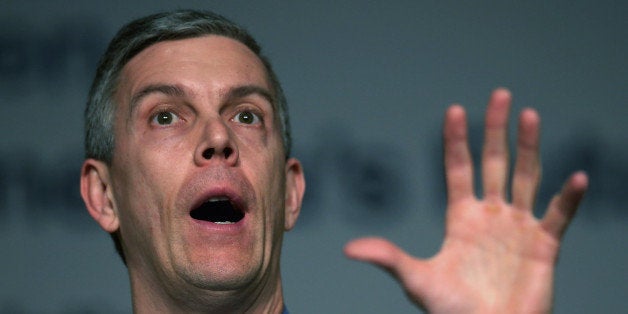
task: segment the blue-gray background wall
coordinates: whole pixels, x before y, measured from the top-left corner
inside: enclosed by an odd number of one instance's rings
[[[130,294],[125,269],[115,254],[109,238],[88,216],[77,192],[82,153],[82,110],[97,60],[115,31],[128,20],[160,10],[179,8],[212,8],[248,27],[271,57],[290,101],[297,157],[304,162],[309,187],[298,227],[286,236],[282,266],[287,305],[295,313],[411,313],[412,307],[394,281],[376,268],[346,260],[340,251],[347,240],[362,235],[385,235],[418,256],[428,257],[438,251],[443,231],[444,190],[440,130],[444,109],[452,102],[462,102],[468,109],[475,153],[480,149],[483,107],[492,88],[508,86],[515,96],[515,112],[528,105],[538,109],[543,119],[543,146],[544,177],[538,207],[543,208],[571,170],[586,169],[591,176],[591,189],[564,241],[556,277],[556,313],[621,313],[628,307],[628,270],[626,189],[628,181],[628,78],[628,5],[619,1],[424,2],[412,1],[256,1],[106,1],[3,1],[0,5],[0,211],[0,312],[105,313],[130,311]]]

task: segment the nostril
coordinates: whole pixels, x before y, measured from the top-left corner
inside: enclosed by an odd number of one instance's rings
[[[211,159],[214,153],[214,148],[209,148],[205,150],[204,150],[202,154],[203,158],[206,159]]]
[[[227,147],[224,149],[224,153],[225,159],[228,159],[231,154],[233,153],[233,149],[229,147]]]

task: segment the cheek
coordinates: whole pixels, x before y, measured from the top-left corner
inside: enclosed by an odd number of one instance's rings
[[[182,176],[185,168],[189,163],[192,155],[189,143],[180,136],[165,136],[159,137],[150,132],[145,132],[137,137],[135,141],[126,145],[132,147],[126,157],[126,169],[132,177],[131,182],[147,190],[156,192],[155,198],[165,194],[161,192],[173,190],[178,178]]]
[[[135,158],[137,162],[152,168],[147,173],[153,173],[157,176],[174,174],[178,169],[175,165],[180,165],[184,158],[190,159],[195,148],[191,138],[182,134],[163,136],[158,136],[148,131],[135,146],[138,147]]]
[[[151,180],[141,175],[141,171],[138,168],[130,169],[121,176],[122,177],[115,189],[117,202],[121,223],[121,228],[124,229],[128,226],[135,226],[140,227],[146,224],[147,221],[151,221],[158,217],[157,213],[151,210],[160,201],[155,198],[154,188],[151,184]]]
[[[283,230],[284,211],[285,203],[285,176],[283,170],[283,163],[278,160],[271,160],[271,161],[264,170],[264,172],[260,171],[256,173],[260,181],[259,186],[263,187],[260,193],[266,200],[266,206],[265,210],[272,226],[274,230]]]
[[[149,149],[145,149],[134,154],[129,154],[125,162],[117,173],[117,179],[114,183],[116,198],[118,202],[121,218],[127,218],[127,223],[141,225],[156,224],[160,221],[165,209],[171,206],[177,191],[178,174],[182,172],[172,166],[177,165],[178,161],[163,152],[155,152]],[[177,150],[168,150],[172,152]]]
[[[130,167],[124,175],[116,190],[118,198],[121,237],[126,247],[133,248],[133,253],[127,253],[127,258],[131,260],[138,258],[165,259],[167,248],[167,238],[172,228],[171,220],[165,218],[172,213],[168,213],[168,208],[172,208],[170,200],[175,199],[171,193],[176,192],[174,187],[168,188],[167,184],[157,176],[153,175],[155,171],[149,171],[144,167]]]

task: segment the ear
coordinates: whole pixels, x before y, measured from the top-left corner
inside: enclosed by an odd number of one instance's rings
[[[301,164],[297,159],[289,158],[286,162],[285,170],[286,172],[285,208],[285,230],[288,231],[292,229],[296,223],[301,208],[305,187],[305,178]]]
[[[89,213],[103,229],[109,233],[117,232],[119,225],[119,219],[114,205],[113,192],[109,174],[109,168],[104,162],[93,159],[88,159],[84,161],[81,171],[80,188],[82,197]]]

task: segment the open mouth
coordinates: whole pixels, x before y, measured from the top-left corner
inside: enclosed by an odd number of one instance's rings
[[[239,208],[227,197],[219,197],[215,198],[212,198],[202,204],[190,212],[190,216],[194,219],[212,222],[218,224],[233,224],[238,222],[244,218],[244,212]]]

